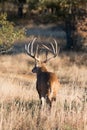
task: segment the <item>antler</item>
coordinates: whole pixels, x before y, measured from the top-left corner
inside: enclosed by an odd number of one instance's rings
[[[51,48],[48,47],[49,47],[43,44],[41,44],[43,48],[44,47],[46,49],[46,60],[43,61],[45,63],[53,58],[55,58],[57,55],[58,54],[58,47],[57,48],[58,44],[57,44],[57,41],[55,39],[52,40],[54,41],[54,44],[53,43],[50,43]],[[51,52],[53,55],[52,57],[49,58],[47,58],[47,55],[48,55],[48,51]],[[56,44],[54,45],[54,44]]]
[[[45,63],[53,58],[55,58],[57,56],[58,52],[58,45],[56,40],[54,39],[53,38],[54,44],[51,42],[50,43],[50,47],[49,47],[46,45],[42,43],[38,45],[37,43],[36,48],[34,52],[34,44],[37,38],[36,37],[31,41],[33,42],[31,42],[27,45],[25,45],[25,49],[28,55],[33,58],[36,60],[34,61],[40,61],[40,59],[38,57],[38,52],[39,48],[41,50],[44,48],[46,51],[46,59],[43,61],[40,62]],[[48,57],[48,52],[50,52],[54,55],[53,56],[48,58],[47,55]]]
[[[37,58],[38,54],[37,56],[38,50],[38,43],[35,50],[35,51],[34,53],[34,48],[33,47],[35,42],[37,38],[36,37],[31,41],[33,42],[31,42],[27,45],[25,45],[25,49],[28,55],[38,61],[40,60]]]

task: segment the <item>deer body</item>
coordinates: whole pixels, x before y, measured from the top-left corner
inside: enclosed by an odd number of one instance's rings
[[[57,100],[56,99],[57,94],[60,87],[60,84],[56,75],[54,74],[56,73],[49,72],[45,66],[44,67],[44,63],[45,63],[51,59],[56,57],[58,52],[56,51],[58,51],[57,48],[57,43],[55,39],[53,39],[55,44],[55,45],[51,43],[50,42],[50,47],[52,48],[50,48],[47,46],[43,44],[40,45],[39,43],[39,45],[37,44],[35,52],[33,47],[35,42],[35,40],[38,38],[34,38],[33,41],[28,44],[28,46],[25,46],[25,48],[27,52],[27,54],[31,57],[35,59],[35,66],[32,70],[33,73],[36,73],[37,77],[36,86],[37,92],[38,90],[39,97],[41,101],[42,106],[46,105],[45,104],[45,102],[51,106],[53,101]],[[44,48],[46,51],[46,59],[44,61],[40,61],[40,59],[38,57],[39,48],[41,50]],[[47,57],[48,52],[50,52],[54,55],[52,57],[48,58]],[[39,65],[36,63],[40,63]]]
[[[51,105],[53,100],[56,100],[56,98],[60,84],[59,86],[59,82],[57,76],[56,77],[55,73],[49,72],[47,70],[45,67],[45,66],[42,65],[41,67],[37,67],[35,66],[32,71],[32,72],[37,74],[36,88],[38,92],[39,96],[39,97],[41,100],[42,105],[46,104],[44,103],[46,99],[46,101],[51,107]]]

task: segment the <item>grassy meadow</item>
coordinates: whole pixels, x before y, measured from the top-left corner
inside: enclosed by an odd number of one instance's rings
[[[85,53],[77,52],[79,53],[73,52],[63,52],[56,58],[48,62],[46,66],[47,66],[48,70],[55,72],[58,77],[61,84],[61,88],[58,93],[57,97],[57,101],[53,104],[52,109],[49,111],[46,107],[43,111],[39,108],[40,104],[38,95],[36,89],[35,85],[36,81],[36,75],[31,72],[32,69],[34,65],[34,60],[24,53],[22,53],[11,55],[1,55],[0,58],[0,130],[87,130],[87,58],[87,54]]]

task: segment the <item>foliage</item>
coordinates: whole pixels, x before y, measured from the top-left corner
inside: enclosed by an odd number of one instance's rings
[[[29,0],[28,5],[29,3],[29,7],[30,11],[32,9],[37,9],[39,1],[40,0]]]
[[[24,30],[23,29],[15,28],[13,23],[8,21],[7,19],[7,15],[5,12],[3,15],[3,12],[0,16],[0,53],[2,53],[9,49],[13,44],[15,40],[16,40],[20,39],[24,37]]]
[[[63,15],[63,16],[70,12],[70,10],[72,7],[76,7],[76,11],[79,7],[80,9],[82,5],[83,6],[86,8],[86,6],[87,0],[7,0],[8,3],[10,1],[14,3],[14,4],[23,3],[23,4],[26,3],[29,5],[29,10],[33,9],[37,9],[38,7],[43,9],[43,6],[45,8],[49,8],[53,10],[53,9],[56,10],[57,15]],[[0,0],[1,3],[7,1],[5,0],[1,1]]]
[[[70,13],[71,9],[74,8],[77,10],[83,6],[84,7],[87,1],[87,0],[78,0],[80,1],[76,0],[71,1],[73,0],[61,0],[63,1],[58,0],[61,1],[59,3],[61,7],[62,10],[66,13]]]

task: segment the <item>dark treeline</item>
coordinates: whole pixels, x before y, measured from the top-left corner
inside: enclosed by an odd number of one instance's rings
[[[85,39],[86,41],[87,33],[87,0],[61,0],[42,0],[0,0],[0,12],[6,12],[8,15],[8,17],[11,16],[15,17],[19,19],[29,18],[29,15],[34,16],[35,14],[38,18],[38,16],[42,16],[42,20],[45,16],[49,16],[47,21],[49,24],[49,21],[55,22],[59,21],[59,20],[64,22],[66,35],[66,41],[67,39],[66,45],[66,49],[71,49],[76,48],[78,51],[79,47],[83,44],[80,42],[84,42]],[[81,39],[79,44],[78,45],[79,39]],[[46,20],[45,18],[43,21]],[[81,38],[78,38],[79,37]]]

